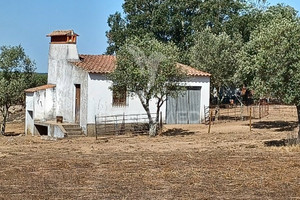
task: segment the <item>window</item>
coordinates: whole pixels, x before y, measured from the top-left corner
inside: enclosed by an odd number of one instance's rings
[[[113,106],[126,106],[127,100],[126,102],[127,98],[127,93],[126,88],[118,88],[114,87],[113,90]]]

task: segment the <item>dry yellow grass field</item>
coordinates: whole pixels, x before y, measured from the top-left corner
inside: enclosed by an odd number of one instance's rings
[[[249,132],[248,121],[224,121],[213,124],[210,135],[207,133],[208,125],[169,125],[164,127],[164,135],[153,138],[142,136],[125,135],[96,140],[91,137],[70,138],[54,141],[43,140],[39,137],[25,136],[18,136],[0,137],[0,199],[162,199],[300,199],[300,146],[285,147],[266,147],[263,142],[273,140],[280,140],[297,134],[297,125],[295,116],[288,112],[284,113],[275,108],[270,110],[270,115],[260,120],[253,120],[253,131]],[[10,122],[8,126],[8,131],[22,133],[24,124],[19,122]]]

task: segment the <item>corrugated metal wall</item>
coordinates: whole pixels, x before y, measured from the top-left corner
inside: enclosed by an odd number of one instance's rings
[[[201,87],[188,87],[186,91],[181,95],[176,98],[170,97],[168,97],[166,108],[167,109],[166,114],[166,123],[169,124],[196,124],[201,122],[200,112],[201,98]]]

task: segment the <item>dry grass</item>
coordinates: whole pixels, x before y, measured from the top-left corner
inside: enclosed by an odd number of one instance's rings
[[[270,117],[254,121],[255,129],[250,133],[247,121],[241,122],[226,122],[213,125],[211,134],[207,134],[207,126],[203,125],[175,126],[166,126],[166,135],[153,138],[142,136],[133,137],[129,135],[96,141],[95,138],[72,138],[55,141],[45,141],[37,137],[26,136],[0,137],[0,199],[160,199],[295,199],[300,198],[299,186],[300,182],[300,146],[278,147],[264,147],[264,141],[285,139],[289,135],[293,135],[298,131],[292,126],[295,121],[294,117],[286,117],[271,115]],[[9,124],[9,131],[20,130],[23,124]]]

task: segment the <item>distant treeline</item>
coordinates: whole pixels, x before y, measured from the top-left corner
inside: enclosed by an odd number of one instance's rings
[[[48,74],[46,73],[34,73],[33,78],[32,87],[35,87],[47,84],[47,80]]]

